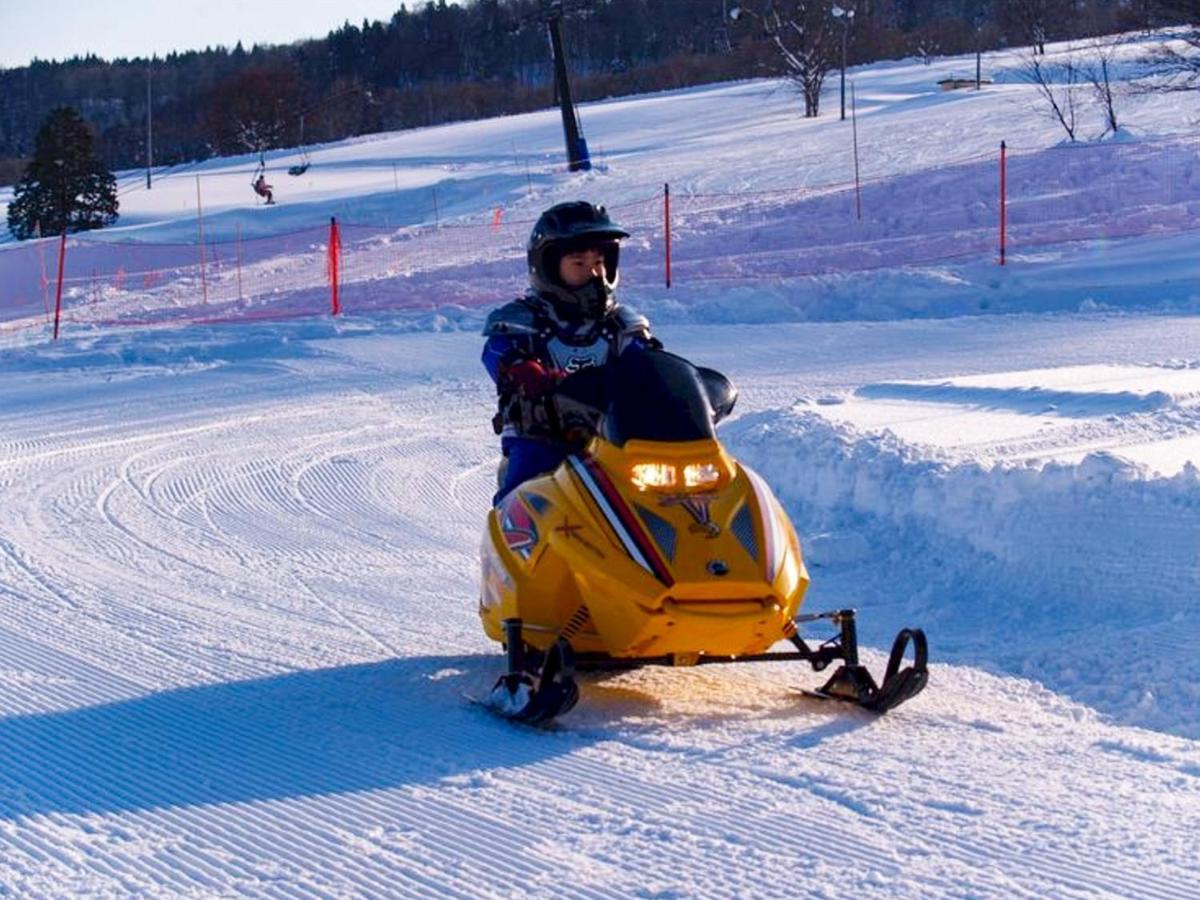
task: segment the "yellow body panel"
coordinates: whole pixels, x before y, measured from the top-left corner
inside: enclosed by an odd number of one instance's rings
[[[504,619],[521,618],[525,642],[542,650],[564,636],[576,651],[628,658],[673,655],[678,663],[694,662],[699,655],[743,655],[763,652],[788,635],[809,581],[794,529],[764,483],[735,461],[713,440],[678,443],[630,441],[620,448],[596,437],[582,455],[570,459],[551,474],[523,483],[490,512],[483,542],[480,616],[490,638],[504,642]],[[681,473],[688,464],[704,465],[710,478],[715,465],[718,480],[701,488],[638,489],[630,474],[638,463],[669,465]]]

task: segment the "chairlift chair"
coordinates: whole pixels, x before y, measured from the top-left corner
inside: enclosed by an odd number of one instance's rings
[[[304,115],[300,114],[300,123],[299,159],[298,163],[291,166],[287,171],[290,176],[301,176],[307,171],[311,164],[310,156],[304,144]]]

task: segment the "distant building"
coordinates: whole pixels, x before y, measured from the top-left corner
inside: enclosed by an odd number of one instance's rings
[[[952,78],[941,79],[937,83],[942,91],[973,88],[977,85],[975,78]],[[979,83],[981,86],[992,83],[989,79],[980,79]]]

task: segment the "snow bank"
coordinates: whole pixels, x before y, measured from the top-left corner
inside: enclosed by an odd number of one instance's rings
[[[724,435],[740,458],[764,474],[790,509],[809,548],[818,585],[829,567],[833,586],[859,591],[864,607],[886,599],[931,628],[938,655],[979,660],[1030,676],[1130,723],[1200,737],[1200,602],[1200,472],[1190,462],[1173,478],[1154,478],[1145,468],[1105,453],[1092,453],[1077,464],[1053,462],[984,465],[935,459],[889,434],[865,435],[800,406],[790,411],[754,414],[730,424]],[[886,640],[881,625],[871,639]]]

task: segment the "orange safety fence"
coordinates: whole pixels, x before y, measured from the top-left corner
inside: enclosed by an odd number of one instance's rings
[[[1200,228],[1200,137],[1170,139],[1058,147],[1007,154],[1005,195],[1000,196],[1000,151],[917,172],[863,181],[858,195],[853,182],[749,192],[697,192],[673,182],[664,193],[609,206],[614,219],[633,235],[622,250],[623,284],[667,288],[686,302],[686,287],[708,283],[780,280],[958,260],[1000,261],[1002,220],[1008,265],[1020,264],[1022,252],[1063,243],[1188,232]],[[93,232],[67,236],[62,279],[56,278],[58,236],[0,249],[0,330],[50,326],[54,296],[61,286],[63,330],[82,326],[234,321],[390,310],[433,311],[450,307],[484,307],[517,295],[525,288],[524,246],[532,221],[495,206],[477,219],[400,227],[339,221],[285,234],[187,243],[156,243],[122,240]]]

